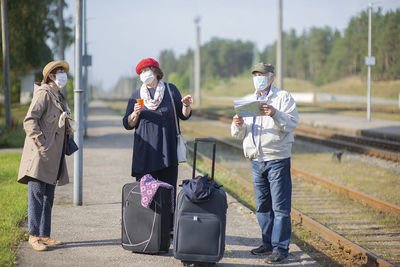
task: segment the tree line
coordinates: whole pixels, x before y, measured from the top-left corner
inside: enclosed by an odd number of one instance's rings
[[[58,0],[14,0],[7,1],[8,35],[10,62],[10,68],[11,90],[12,102],[19,102],[20,84],[20,78],[29,71],[33,71],[36,75],[36,81],[41,81],[41,70],[48,62],[54,60],[53,52],[56,48],[58,31],[57,6]],[[72,18],[68,18],[65,24],[64,33],[67,46],[73,43],[73,29],[69,26]],[[55,47],[52,47],[48,44],[47,40],[51,40]],[[0,63],[0,70],[3,74],[3,65]],[[2,85],[4,77],[1,74],[0,81]],[[1,61],[3,56],[0,50]],[[62,0],[65,7],[66,1]],[[0,37],[0,46],[2,41]]]
[[[366,75],[367,68],[364,63],[364,57],[368,55],[368,10],[363,10],[359,15],[352,17],[343,33],[327,26],[319,28],[315,27],[303,31],[299,36],[294,29],[283,33],[283,76],[297,78],[311,81],[316,85],[320,85],[353,75]],[[202,84],[214,79],[227,78],[239,75],[250,70],[252,65],[257,61],[263,61],[276,65],[276,42],[265,47],[259,54],[256,50],[255,44],[249,41],[245,42],[239,40],[235,41],[215,38],[201,46],[200,50],[201,56],[201,72]],[[400,9],[382,14],[382,9],[372,12],[372,54],[376,59],[376,64],[373,68],[372,79],[377,80],[391,80],[400,79]],[[176,83],[181,88],[193,88],[191,81],[193,74],[193,50],[189,50],[177,58],[172,50],[162,50],[159,56],[160,63],[169,81]]]

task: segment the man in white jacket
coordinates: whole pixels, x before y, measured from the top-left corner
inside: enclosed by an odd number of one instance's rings
[[[255,90],[254,100],[265,100],[265,104],[262,104],[260,110],[263,115],[255,117],[242,117],[235,114],[231,127],[231,135],[236,138],[243,139],[243,145],[244,155],[251,160],[253,181],[256,205],[256,213],[262,234],[262,245],[250,251],[255,255],[267,255],[266,262],[271,263],[279,263],[286,259],[288,255],[291,232],[291,220],[290,215],[292,186],[290,168],[291,147],[294,141],[293,132],[298,123],[298,114],[295,102],[289,93],[274,86],[274,68],[271,64],[259,63],[253,67],[252,73]]]

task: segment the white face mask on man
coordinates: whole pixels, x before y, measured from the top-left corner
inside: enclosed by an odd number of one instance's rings
[[[269,78],[270,78],[270,74],[266,75],[268,76],[254,76],[253,79],[253,83],[256,90],[256,91],[260,91],[264,89],[268,86]]]
[[[68,79],[67,75],[64,71],[63,73],[59,73],[55,74],[56,78],[54,81],[55,83],[58,87],[59,88],[64,88],[62,87],[66,86]]]
[[[155,77],[154,76],[153,71],[149,70],[149,71],[142,72],[140,75],[140,79],[143,83],[147,84],[151,84],[153,81]]]

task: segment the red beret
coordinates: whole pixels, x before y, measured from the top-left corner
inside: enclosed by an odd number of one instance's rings
[[[136,68],[136,72],[139,76],[140,74],[140,70],[147,67],[153,66],[159,68],[159,63],[155,60],[151,58],[147,58],[140,61]]]

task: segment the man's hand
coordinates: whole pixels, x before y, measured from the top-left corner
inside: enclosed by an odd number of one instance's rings
[[[240,116],[236,114],[233,118],[233,123],[234,121],[235,126],[240,127],[242,126],[244,122],[243,117]]]
[[[267,116],[271,116],[272,117],[276,113],[276,109],[271,105],[266,104],[262,104],[260,108],[260,110],[263,114]]]

